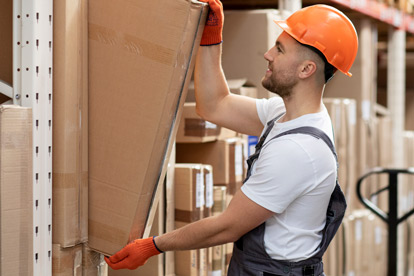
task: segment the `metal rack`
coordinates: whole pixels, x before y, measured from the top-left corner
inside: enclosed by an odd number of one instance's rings
[[[53,41],[53,0],[13,0],[13,81],[12,85],[0,81],[0,92],[11,98],[14,104],[32,108],[33,120],[33,240],[33,275],[46,276],[52,274],[52,103]]]

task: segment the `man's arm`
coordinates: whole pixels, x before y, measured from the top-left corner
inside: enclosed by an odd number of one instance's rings
[[[206,218],[160,236],[143,239],[138,239],[129,244],[109,258],[105,256],[105,260],[112,269],[134,269],[145,264],[150,257],[158,254],[164,251],[174,251],[204,248],[235,241],[243,235],[266,221],[273,213],[252,201],[239,190],[233,198],[228,207],[222,214],[212,217]]]
[[[154,238],[155,242],[158,248],[163,251],[169,251],[186,250],[209,247],[236,241],[246,233],[255,228],[267,220],[274,213],[262,207],[251,200],[239,190],[233,198],[228,207],[222,214],[215,216],[206,218],[165,234]]]
[[[230,93],[221,65],[221,52],[222,46],[220,45],[200,46],[198,51],[195,68],[194,76],[195,86],[196,108],[199,115],[206,120],[241,133],[259,136],[263,129],[263,125],[260,120],[257,111],[255,99]]]

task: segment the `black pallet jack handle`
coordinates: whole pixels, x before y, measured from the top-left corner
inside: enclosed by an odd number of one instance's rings
[[[397,275],[397,251],[398,231],[397,233],[398,224],[405,220],[414,213],[414,208],[401,217],[398,217],[398,174],[414,174],[414,168],[402,169],[395,169],[375,168],[358,179],[356,190],[359,200],[370,210],[388,224],[388,276],[393,276]],[[388,189],[389,193],[388,200],[389,198],[389,212],[387,214],[366,198],[362,197],[361,192],[361,187],[362,181],[374,174],[388,174],[389,178],[389,185],[384,189]]]

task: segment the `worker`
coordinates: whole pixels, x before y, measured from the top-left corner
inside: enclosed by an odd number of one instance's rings
[[[345,212],[346,202],[337,180],[337,157],[335,151],[331,119],[322,101],[325,85],[338,70],[350,77],[349,71],[356,56],[358,45],[357,33],[351,21],[340,11],[327,5],[314,5],[298,10],[284,21],[274,21],[283,30],[272,47],[263,55],[268,65],[261,84],[276,96],[269,99],[255,99],[230,93],[221,65],[223,14],[222,3],[218,0],[202,0],[209,3],[210,10],[197,55],[194,76],[197,113],[206,120],[241,133],[261,136],[255,152],[248,160],[249,168],[242,187],[237,191],[226,210],[220,215],[208,217],[163,235],[133,241],[111,257],[104,259],[112,269],[134,269],[144,264],[149,258],[162,252],[204,248],[234,242],[233,253],[227,275],[324,275],[322,256],[339,227]]]

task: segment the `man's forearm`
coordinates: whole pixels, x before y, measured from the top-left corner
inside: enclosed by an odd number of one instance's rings
[[[195,94],[197,105],[197,110],[201,116],[205,118],[213,115],[215,109],[223,98],[229,94],[227,83],[221,65],[221,56],[222,44],[209,46],[201,46],[198,51],[194,73],[195,89]]]
[[[219,221],[218,217],[209,217],[185,226],[168,233],[156,237],[155,242],[158,248],[163,251],[169,251],[188,250],[209,247],[234,241],[235,237],[234,236],[226,224]]]

